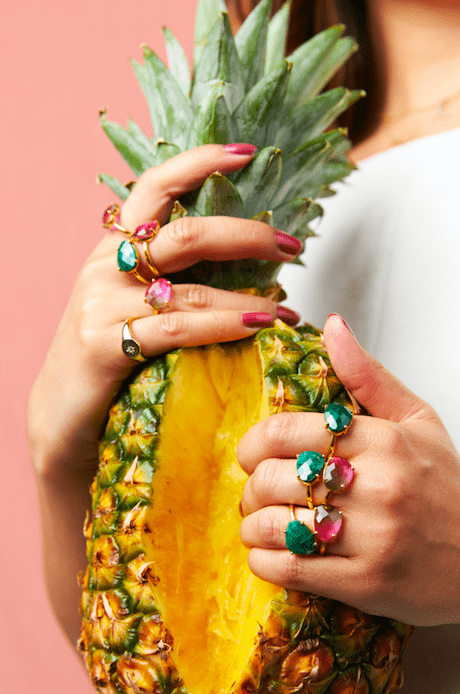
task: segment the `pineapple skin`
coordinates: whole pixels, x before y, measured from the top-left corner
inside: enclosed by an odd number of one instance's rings
[[[155,502],[153,487],[157,459],[161,454],[162,418],[169,416],[164,406],[181,350],[153,360],[135,375],[112,408],[105,434],[100,444],[100,466],[92,486],[92,515],[87,516],[84,530],[87,540],[88,568],[78,579],[83,590],[81,602],[82,630],[78,645],[96,690],[104,694],[196,694],[187,688],[176,666],[174,635],[169,632],[157,605],[156,590],[159,582],[153,562],[147,560],[153,550],[144,544],[155,529],[149,526],[149,513]],[[227,694],[386,694],[402,686],[402,657],[413,628],[390,619],[370,616],[336,601],[286,589],[273,598],[268,619],[254,635],[254,646],[243,672],[232,672],[234,684]],[[246,340],[246,349],[257,351],[269,414],[287,411],[322,411],[330,401],[348,402],[348,396],[333,372],[323,346],[320,332],[309,325],[295,331],[277,320],[275,325]],[[215,360],[215,346],[193,349],[206,358],[207,352]],[[189,393],[185,390],[181,394],[186,412]],[[238,496],[228,502],[237,507]],[[217,687],[212,694],[224,691]]]

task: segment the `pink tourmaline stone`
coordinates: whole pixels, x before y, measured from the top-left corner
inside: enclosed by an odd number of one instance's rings
[[[344,458],[333,456],[327,462],[323,471],[323,479],[327,488],[331,491],[336,492],[340,491],[349,485],[353,479],[354,475],[354,470],[350,463]]]
[[[112,225],[119,222],[120,216],[118,212],[117,214],[119,208],[117,204],[113,203],[104,212],[102,220],[102,224],[107,228],[110,228],[110,230],[116,230]]]
[[[145,293],[145,301],[155,309],[160,311],[169,307],[171,296],[171,283],[164,278],[159,278],[150,284]]]
[[[342,523],[342,516],[339,510],[334,507],[328,507],[320,506],[315,508],[314,526],[318,539],[322,542],[327,543],[334,539],[340,530]]]
[[[149,239],[156,235],[159,230],[159,223],[156,221],[150,221],[138,226],[132,236],[133,241],[141,241]]]

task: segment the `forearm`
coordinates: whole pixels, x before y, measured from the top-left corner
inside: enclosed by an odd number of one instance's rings
[[[77,582],[77,574],[86,568],[85,541],[83,534],[83,524],[86,512],[90,506],[89,489],[95,470],[74,470],[70,473],[36,474],[41,514],[43,541],[43,555],[45,579],[50,601],[59,623],[74,646],[80,630],[80,617],[78,608],[81,591]]]

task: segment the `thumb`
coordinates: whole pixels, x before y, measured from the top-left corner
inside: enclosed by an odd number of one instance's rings
[[[326,321],[324,328],[324,342],[334,370],[340,380],[358,402],[373,416],[392,421],[398,422],[412,418],[418,418],[427,414],[428,407],[426,403],[404,386],[399,380],[372,357],[361,347],[343,318],[337,314],[331,314]]]

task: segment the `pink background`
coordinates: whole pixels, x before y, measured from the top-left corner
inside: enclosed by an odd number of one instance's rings
[[[0,45],[2,70],[1,183],[2,214],[1,319],[0,420],[2,448],[1,483],[0,657],[2,668],[0,690],[17,694],[90,694],[93,690],[76,654],[63,638],[48,605],[42,578],[39,520],[34,480],[26,445],[25,414],[28,392],[41,365],[69,295],[76,273],[102,234],[101,212],[115,197],[106,187],[95,186],[96,175],[100,170],[127,181],[133,175],[102,132],[98,120],[98,110],[107,106],[109,119],[125,124],[130,113],[150,134],[148,110],[127,57],[142,61],[141,43],[146,43],[165,58],[161,27],[167,24],[191,55],[196,0],[80,0],[76,2],[21,0],[4,4],[2,11],[2,38]]]

